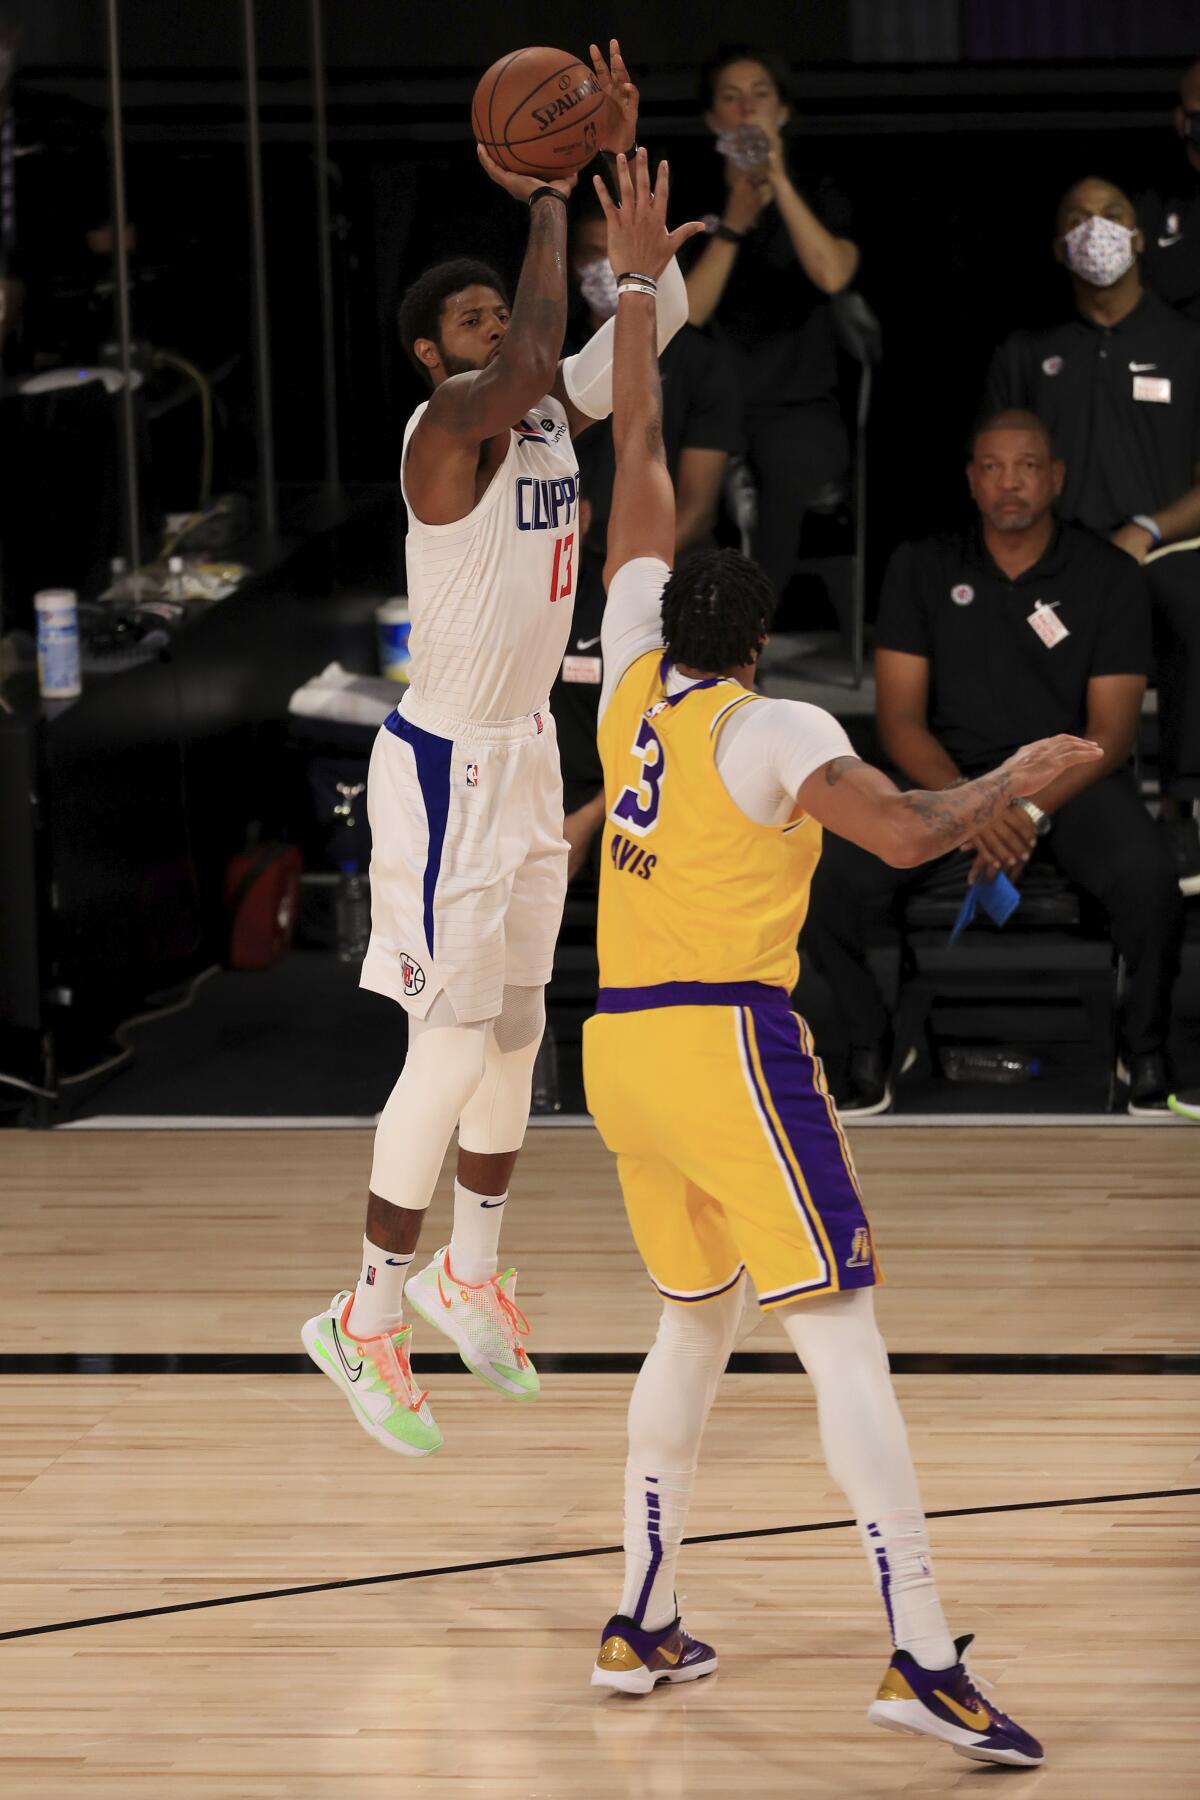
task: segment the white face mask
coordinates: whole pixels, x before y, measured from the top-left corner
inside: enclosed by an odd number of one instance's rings
[[[578,280],[581,292],[590,309],[602,319],[606,320],[615,314],[618,302],[617,281],[610,262],[607,258],[600,258],[583,265],[578,269]]]
[[[1130,269],[1135,259],[1133,245],[1134,232],[1115,221],[1092,215],[1065,235],[1064,242],[1067,265],[1071,272],[1090,285],[1102,288],[1112,285]]]

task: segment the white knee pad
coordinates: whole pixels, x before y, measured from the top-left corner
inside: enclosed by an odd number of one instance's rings
[[[455,1124],[483,1079],[490,1033],[486,1024],[446,1025],[410,1021],[409,1048],[404,1067],[381,1115],[376,1131],[370,1191],[395,1205],[420,1211],[429,1205]]]
[[[459,1146],[468,1153],[490,1155],[511,1153],[521,1148],[528,1123],[533,1070],[545,1026],[544,989],[505,987],[501,1012],[488,1035],[485,1066],[482,1079],[462,1110],[459,1128]]]

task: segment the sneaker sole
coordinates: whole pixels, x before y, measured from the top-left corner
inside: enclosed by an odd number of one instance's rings
[[[868,1708],[868,1720],[881,1728],[897,1733],[947,1743],[956,1753],[974,1761],[1022,1767],[1040,1767],[1040,1759],[1031,1758],[1016,1750],[989,1749],[962,1741],[972,1736],[965,1729],[944,1723],[932,1715],[917,1701],[875,1701]]]
[[[369,1437],[389,1451],[419,1459],[435,1454],[443,1447],[442,1443],[426,1448],[412,1445],[382,1432],[362,1413],[355,1400],[347,1377],[327,1356],[320,1342],[318,1332],[318,1320],[309,1320],[302,1329],[301,1337],[304,1348],[313,1364],[334,1383],[350,1405],[353,1416]]]
[[[714,1656],[710,1661],[681,1670],[668,1670],[652,1671],[645,1667],[629,1671],[606,1671],[597,1667],[592,1670],[591,1686],[638,1696],[648,1694],[663,1682],[675,1684],[697,1680],[716,1671],[719,1662]]]
[[[420,1302],[419,1293],[406,1286],[405,1297],[424,1322],[445,1335],[453,1342],[461,1360],[468,1372],[492,1390],[518,1400],[531,1401],[539,1397],[540,1389],[529,1390],[510,1384],[472,1360],[458,1332],[450,1319],[444,1319],[429,1311]]]
[[[869,1105],[849,1106],[839,1103],[837,1109],[839,1118],[861,1118],[879,1115],[891,1110],[894,1103],[894,1095],[890,1082],[880,1099]]]

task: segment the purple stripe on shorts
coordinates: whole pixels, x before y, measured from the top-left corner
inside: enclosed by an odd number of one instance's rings
[[[597,1013],[625,1013],[660,1008],[686,1006],[729,1006],[748,1007],[756,1013],[769,1011],[790,1017],[790,1002],[787,990],[756,982],[709,983],[702,982],[668,982],[640,987],[609,987],[600,990],[597,1002]]]
[[[396,710],[385,720],[385,728],[410,746],[413,752],[418,780],[427,817],[428,841],[426,864],[423,879],[424,930],[430,958],[435,956],[434,900],[441,868],[450,802],[451,763],[454,742],[415,726]]]
[[[862,1254],[863,1238],[855,1242],[855,1235],[869,1226],[824,1095],[818,1090],[814,1060],[801,1048],[798,1019],[790,1013],[784,1019],[773,1010],[754,1015],[754,1029],[760,1063],[773,1106],[803,1176],[814,1210],[819,1214],[836,1266],[836,1284],[843,1289],[875,1285],[874,1256]]]

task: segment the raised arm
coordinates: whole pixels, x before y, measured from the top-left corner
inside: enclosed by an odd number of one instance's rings
[[[494,360],[482,369],[453,375],[437,387],[413,438],[413,450],[420,436],[431,442],[451,440],[460,445],[477,445],[511,426],[554,385],[566,322],[567,292],[566,279],[567,198],[574,185],[574,176],[549,183],[503,171],[479,145],[478,156],[487,173],[513,196],[528,203],[533,193],[542,190],[531,203],[529,240],[518,284],[510,323]]]
[[[644,279],[620,284],[615,325],[613,377],[613,434],[616,470],[608,528],[605,586],[621,566],[637,557],[654,557],[669,565],[674,553],[675,503],[662,440],[661,391],[657,360],[655,283],[681,244],[703,227],[694,222],[669,233],[665,224],[669,186],[666,162],[660,164],[656,188],[651,192],[646,152],[639,149],[631,166],[623,156],[617,159],[618,204],[614,202],[597,176],[594,184],[607,220],[609,257],[617,277],[633,272]]]
[[[966,844],[998,818],[1014,799],[1036,795],[1072,767],[1100,760],[1105,753],[1098,744],[1064,734],[1025,746],[991,773],[949,789],[900,792],[884,773],[852,757],[839,757],[820,767],[802,784],[797,797],[802,809],[829,829],[897,867],[912,867]]]

